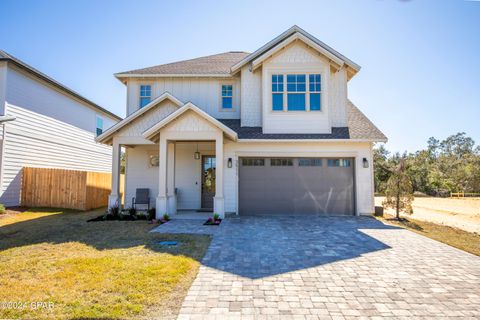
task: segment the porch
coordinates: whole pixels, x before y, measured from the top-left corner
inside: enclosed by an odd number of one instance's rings
[[[237,134],[193,105],[187,104],[142,132],[142,137],[115,135],[112,140],[113,153],[112,182],[112,192],[109,198],[109,206],[118,205],[119,193],[120,159],[122,147],[126,149],[125,200],[125,207],[130,207],[137,188],[149,188],[150,200],[150,207],[155,208],[157,219],[167,212],[172,217],[178,213],[180,217],[196,218],[200,216],[196,211],[206,211],[205,216],[210,215],[214,212],[224,218],[224,169],[226,165],[224,154],[224,139],[235,139]]]

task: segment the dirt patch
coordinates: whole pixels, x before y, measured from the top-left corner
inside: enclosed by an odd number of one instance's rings
[[[461,229],[470,232],[480,233],[480,198],[465,198],[461,199],[445,198],[419,197],[413,201],[413,214],[411,215],[402,214],[402,216],[409,217],[413,219],[435,223]],[[375,205],[380,206],[385,197],[375,197]],[[385,212],[392,215],[394,214],[394,209],[386,209]]]

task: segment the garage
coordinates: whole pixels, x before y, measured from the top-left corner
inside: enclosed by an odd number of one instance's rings
[[[354,158],[278,158],[246,157],[239,159],[239,212],[243,215],[355,215]]]

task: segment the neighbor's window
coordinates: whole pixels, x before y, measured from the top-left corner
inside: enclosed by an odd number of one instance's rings
[[[232,102],[233,98],[232,91],[233,86],[231,85],[222,85],[222,108],[225,109],[232,109]]]
[[[320,111],[321,109],[321,75],[319,74],[310,74],[309,77],[310,106],[310,110],[313,111]]]
[[[283,109],[283,96],[284,88],[283,75],[272,75],[272,110],[275,111],[282,111]]]
[[[316,158],[306,158],[304,159],[299,159],[299,164],[297,164],[301,167],[314,166],[322,166],[322,159]]]
[[[287,74],[287,107],[289,111],[302,111],[306,110],[306,74]]]
[[[151,100],[151,85],[140,85],[140,108],[141,108],[148,104]]]
[[[103,132],[103,118],[102,118],[99,116],[97,116],[96,119],[96,135],[98,136],[102,134]]]
[[[352,162],[348,159],[328,159],[328,166],[331,167],[350,167],[351,163]]]
[[[242,165],[245,166],[264,166],[265,162],[265,160],[260,158],[246,158],[242,159]]]
[[[270,165],[273,166],[293,166],[293,160],[288,158],[275,158],[270,160]]]

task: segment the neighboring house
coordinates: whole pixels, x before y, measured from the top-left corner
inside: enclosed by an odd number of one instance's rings
[[[90,101],[51,78],[5,52],[0,51],[0,114],[4,120],[0,119],[0,202],[7,206],[16,206],[21,203],[22,167],[42,167],[107,172],[111,172],[111,147],[95,142],[95,137],[122,119]]]
[[[126,205],[130,207],[136,188],[150,188],[151,206],[156,207],[157,216],[167,213],[174,214],[181,210],[211,210],[222,215],[229,213],[256,215],[274,214],[278,215],[317,214],[362,215],[374,212],[373,168],[372,149],[373,143],[388,140],[347,98],[348,81],[361,69],[358,65],[295,25],[253,53],[230,52],[115,74],[127,89],[127,117],[98,137],[97,141],[113,146],[113,184],[109,205],[118,203],[120,147],[126,147]]]

